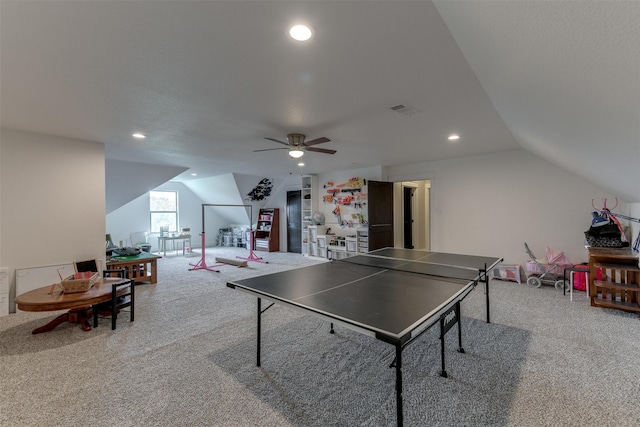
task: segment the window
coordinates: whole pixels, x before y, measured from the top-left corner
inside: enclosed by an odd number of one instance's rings
[[[165,231],[172,232],[177,232],[178,230],[177,223],[178,225],[177,192],[175,191],[150,191],[150,228],[151,232],[160,233],[160,227],[168,227]]]

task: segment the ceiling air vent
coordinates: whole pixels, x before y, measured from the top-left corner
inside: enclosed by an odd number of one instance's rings
[[[394,106],[390,107],[391,110],[403,115],[408,116],[410,116],[416,113],[415,109],[405,104],[399,104]]]

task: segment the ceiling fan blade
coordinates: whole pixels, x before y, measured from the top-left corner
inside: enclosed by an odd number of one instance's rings
[[[265,139],[282,144],[288,146],[290,146],[290,144],[286,142],[281,141],[273,138],[265,137]]]
[[[265,151],[282,150],[288,149],[290,148],[286,148],[282,147],[284,148],[275,148],[267,149],[253,150],[253,152],[261,152]]]
[[[335,150],[319,148],[311,147],[309,147],[305,149],[308,151],[318,152],[328,154],[334,154],[338,151]]]
[[[330,139],[329,139],[325,137],[321,137],[310,141],[304,142],[303,145],[308,147],[311,146],[323,143],[330,142]]]

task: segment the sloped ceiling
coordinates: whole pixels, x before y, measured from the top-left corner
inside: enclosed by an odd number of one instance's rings
[[[522,147],[632,202],[640,201],[640,1],[437,1],[436,7],[472,69],[506,124]]]
[[[284,179],[263,178],[244,174],[234,173],[184,182],[184,184],[206,204],[214,205],[210,210],[227,223],[239,225],[248,225],[256,222],[260,207],[268,206],[272,197],[283,183]],[[262,192],[261,197],[251,197],[250,192],[259,187]],[[268,181],[268,185],[261,185],[263,180]]]
[[[105,206],[106,214],[111,212],[164,183],[186,170],[182,167],[153,165],[145,163],[107,159],[105,166],[106,196]]]
[[[338,150],[338,155],[306,153],[301,173],[317,173],[366,167],[400,165],[525,148],[632,202],[640,200],[640,188],[635,167],[640,159],[640,54],[640,1],[450,1],[442,2],[418,1],[88,1],[51,1],[2,2],[0,18],[2,127],[104,143],[109,160],[135,160],[188,169],[177,178],[185,181],[233,173],[277,177],[300,171],[283,150],[254,153],[258,149],[279,147],[264,137],[285,138],[286,133],[301,132],[312,138],[324,136],[332,140],[321,147]],[[294,42],[286,33],[287,26],[301,20],[311,24],[316,32],[309,43]],[[400,104],[408,105],[412,114],[402,115],[390,108]],[[143,142],[130,137],[135,130],[147,133]],[[458,143],[447,142],[447,136],[454,132],[462,135]]]

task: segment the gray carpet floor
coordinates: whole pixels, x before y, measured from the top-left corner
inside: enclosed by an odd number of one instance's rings
[[[220,273],[187,270],[200,259],[172,255],[159,260],[159,282],[136,286],[136,321],[129,322],[129,313],[120,314],[115,332],[106,317],[90,332],[83,332],[77,325],[63,324],[50,332],[33,336],[30,331],[54,318],[58,313],[19,313],[0,318],[0,426],[395,426],[395,371],[389,367],[395,353],[392,346],[340,327],[333,336],[327,323],[287,307],[273,306],[263,317],[263,345],[262,368],[255,367],[256,298],[226,287],[226,281],[322,262],[293,254],[259,253],[269,264],[250,262],[246,268],[223,266]],[[538,288],[495,280],[491,282],[492,324],[485,323],[484,292],[480,286],[462,303],[464,354],[457,353],[455,331],[447,337],[447,379],[438,376],[440,357],[437,327],[430,330],[403,351],[405,426],[640,426],[640,320],[636,315],[590,307],[584,292],[574,293],[574,301],[548,285]],[[212,265],[214,256],[230,258],[248,253],[243,249],[208,248],[207,263]]]

